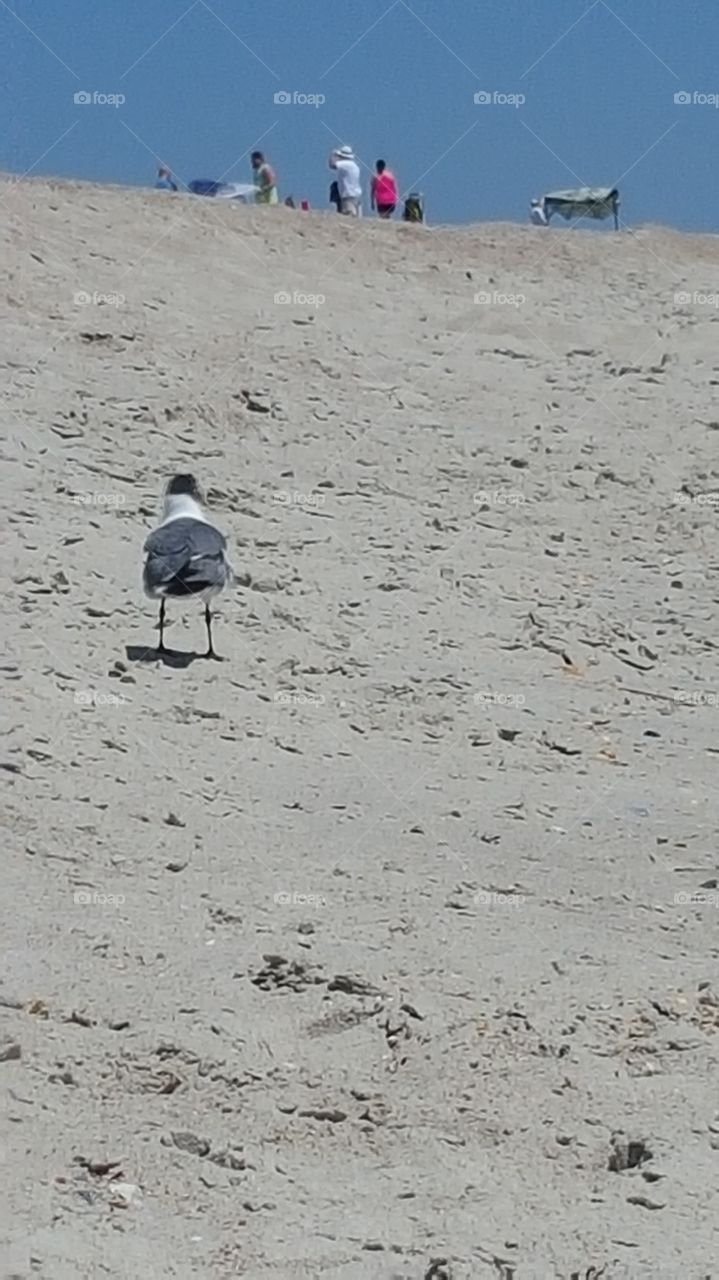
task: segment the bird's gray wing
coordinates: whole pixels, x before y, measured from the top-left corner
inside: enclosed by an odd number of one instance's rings
[[[225,557],[226,539],[216,528],[204,522],[190,518],[179,518],[153,531],[146,540],[144,547],[146,559],[143,573],[145,589],[151,592],[170,586],[189,592],[200,591],[211,585],[223,585],[227,579],[229,568]]]

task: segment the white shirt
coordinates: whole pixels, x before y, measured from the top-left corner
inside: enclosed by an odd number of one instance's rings
[[[360,199],[362,194],[360,179],[360,169],[355,160],[345,159],[336,159],[335,166],[339,194],[341,198],[347,198]]]

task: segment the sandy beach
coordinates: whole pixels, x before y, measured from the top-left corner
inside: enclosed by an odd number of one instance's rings
[[[0,984],[0,1172],[5,1215],[1,1276],[66,1280],[251,1276],[256,1280],[701,1280],[717,1274],[719,975],[717,508],[719,504],[719,265],[716,239],[648,227],[629,234],[498,225],[425,229],[108,187],[2,180],[3,463],[8,548],[2,559],[5,867]],[[170,658],[155,657],[157,606],[141,594],[142,549],[169,476],[195,473],[238,576],[216,603],[215,645],[224,663],[205,662],[202,606],[168,607]]]

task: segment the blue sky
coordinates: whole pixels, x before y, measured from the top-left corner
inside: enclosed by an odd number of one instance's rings
[[[719,8],[712,0],[413,0],[0,0],[0,32],[4,54],[0,168],[16,173],[46,174],[131,185],[151,183],[157,158],[163,158],[184,181],[197,177],[249,178],[248,152],[258,145],[276,165],[282,196],[308,197],[315,208],[327,205],[327,152],[337,142],[350,142],[368,167],[381,155],[394,167],[403,190],[416,186],[425,192],[430,221],[460,222],[502,219],[526,221],[529,197],[557,188],[619,183],[626,223],[663,222],[689,230],[716,231],[719,108],[709,102],[674,103],[675,93],[719,96],[719,71],[716,60]],[[81,91],[126,97],[121,105],[74,103]],[[275,93],[324,96],[323,104],[274,102]],[[480,92],[524,96],[524,103],[473,101]]]

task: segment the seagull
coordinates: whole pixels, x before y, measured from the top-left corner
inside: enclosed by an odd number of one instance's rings
[[[191,474],[176,474],[168,482],[165,492],[161,524],[147,537],[144,545],[145,559],[143,574],[144,592],[151,598],[160,600],[158,653],[165,653],[164,634],[166,598],[183,598],[187,596],[198,596],[204,601],[208,643],[207,658],[220,659],[213,649],[209,601],[233,581],[233,572],[225,554],[226,540],[223,534],[208,521],[204,511],[204,500],[196,479]]]

